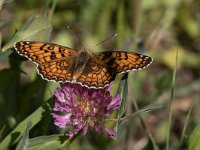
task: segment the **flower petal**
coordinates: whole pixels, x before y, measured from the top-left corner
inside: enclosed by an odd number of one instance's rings
[[[75,127],[75,129],[71,131],[69,131],[65,134],[69,136],[72,137],[78,133],[85,125],[85,123],[81,122]]]
[[[120,96],[118,93],[112,100],[110,104],[107,106],[107,110],[112,112],[120,107],[122,101]]]
[[[70,116],[73,115],[69,113],[63,116],[58,115],[54,113],[51,113],[54,119],[55,119],[54,124],[62,128],[65,128],[66,126],[71,124]]]

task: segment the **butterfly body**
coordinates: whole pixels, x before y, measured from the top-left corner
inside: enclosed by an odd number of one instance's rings
[[[80,76],[81,76],[82,73],[85,68],[87,63],[91,58],[90,54],[85,50],[80,50],[82,51],[78,52],[78,56],[76,57],[74,62],[73,62],[74,64],[70,67],[72,71],[71,73],[72,75],[73,80],[75,80]]]
[[[103,88],[109,85],[115,78],[118,73],[122,73],[127,72],[131,70],[140,70],[145,68],[152,62],[152,58],[148,56],[141,54],[131,52],[115,51],[110,51],[94,53],[91,53],[83,49],[84,50],[77,51],[73,49],[59,45],[50,43],[39,42],[31,41],[24,41],[15,43],[15,48],[17,52],[21,55],[26,57],[36,63],[38,72],[44,79],[51,80],[58,82],[69,82],[78,83],[84,86],[91,88]]]

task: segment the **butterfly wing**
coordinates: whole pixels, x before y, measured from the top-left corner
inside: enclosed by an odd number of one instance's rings
[[[113,81],[115,78],[116,74],[112,74],[114,73],[106,67],[108,66],[103,64],[105,63],[101,63],[95,59],[91,58],[87,63],[86,66],[83,71],[80,77],[76,79],[76,83],[77,82],[81,84],[90,88],[103,88],[109,85],[111,81]]]
[[[73,79],[71,78],[72,74],[72,70],[71,69],[74,61],[77,56],[78,55],[76,51],[70,48],[62,46],[55,44],[39,42],[29,41],[21,41],[23,42],[18,42],[15,44],[15,48],[20,55],[24,56],[33,61],[37,64],[37,68],[38,72],[44,79],[51,80],[58,82],[65,82],[69,81],[69,82]]]
[[[48,63],[53,61],[62,60],[69,58],[72,56],[77,56],[77,52],[73,49],[55,44],[41,42],[31,41],[21,41],[23,42],[18,42],[15,44],[15,48],[17,52],[21,55],[26,57],[31,60],[37,63],[38,64],[43,64]]]
[[[115,52],[111,51],[107,51],[109,52],[104,52],[94,53],[95,57],[99,60],[103,62],[112,70],[116,73],[129,72],[127,71],[134,70],[140,70],[145,68],[149,66],[152,62],[153,61],[151,57],[141,54],[132,52],[128,52],[118,51]]]
[[[71,68],[72,64],[73,61],[69,61],[61,60],[60,61],[56,61],[48,63],[42,64],[43,65],[38,65],[37,68],[38,73],[42,76],[43,79],[56,81],[57,82],[71,82],[72,80],[72,72]]]

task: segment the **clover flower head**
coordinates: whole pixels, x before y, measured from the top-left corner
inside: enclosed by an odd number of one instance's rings
[[[116,136],[116,132],[109,129],[105,127],[105,120],[108,116],[112,114],[113,111],[117,110],[120,106],[122,101],[119,94],[113,97],[110,94],[110,88],[100,89],[90,89],[77,84],[63,83],[65,84],[61,84],[61,87],[56,90],[55,93],[56,98],[53,110],[52,115],[54,119],[54,124],[60,127],[61,128],[65,128],[70,126],[74,126],[73,130],[67,132],[66,135],[72,137],[78,133],[78,132],[82,131],[84,135],[88,132],[89,129],[93,129],[98,133],[106,133],[110,136]]]

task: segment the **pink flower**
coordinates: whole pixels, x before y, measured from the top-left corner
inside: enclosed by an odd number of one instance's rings
[[[55,93],[56,98],[54,107],[52,115],[54,119],[54,124],[60,127],[61,128],[65,128],[70,126],[74,126],[73,130],[67,132],[66,135],[72,137],[78,133],[80,131],[82,131],[84,135],[87,133],[88,129],[92,129],[96,130],[97,133],[106,133],[110,136],[116,136],[116,132],[109,129],[105,127],[105,120],[108,116],[112,114],[113,111],[117,110],[120,106],[122,101],[119,94],[118,93],[115,97],[111,97],[109,90],[109,88],[103,89],[90,89],[77,84],[63,83],[65,84],[61,84],[61,88],[58,88]]]

